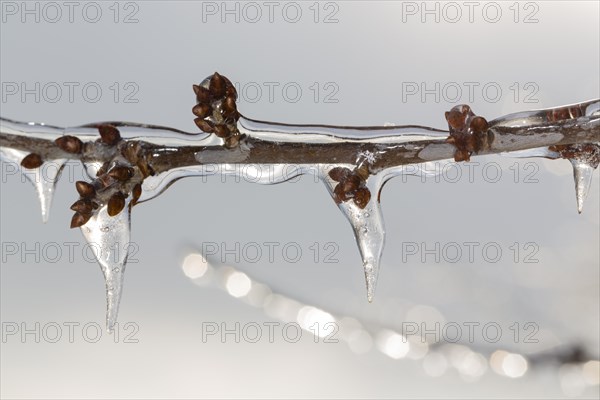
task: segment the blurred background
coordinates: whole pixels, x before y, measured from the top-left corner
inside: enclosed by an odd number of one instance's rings
[[[599,180],[596,172],[583,214],[577,214],[571,164],[566,160],[520,159],[498,156],[473,158],[472,163],[443,169],[437,178],[400,177],[388,182],[381,196],[387,236],[375,302],[367,303],[362,264],[350,227],[319,181],[308,175],[285,184],[264,186],[251,183],[251,178],[218,177],[182,179],[157,198],[134,208],[132,218],[132,247],[116,334],[104,332],[105,295],[102,275],[78,230],[68,230],[76,180],[84,178],[80,165],[68,163],[58,185],[49,223],[42,224],[34,188],[3,162],[1,190],[1,394],[3,398],[324,397],[365,398],[467,397],[597,398],[599,393]],[[378,2],[374,1],[218,2],[164,1],[91,2],[1,2],[1,117],[66,126],[106,120],[152,123],[194,132],[192,85],[218,70],[238,86],[240,112],[252,118],[287,122],[355,125],[418,124],[446,129],[444,113],[456,104],[470,104],[475,113],[490,120],[511,112],[563,105],[600,97],[599,2]]]

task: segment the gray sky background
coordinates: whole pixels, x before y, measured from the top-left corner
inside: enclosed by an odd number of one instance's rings
[[[557,368],[535,371],[518,380],[499,376],[489,369],[478,379],[469,383],[451,368],[440,378],[425,373],[422,360],[393,360],[375,349],[358,356],[344,344],[315,343],[306,332],[298,344],[276,338],[275,343],[202,340],[203,323],[269,322],[277,320],[213,287],[195,286],[180,268],[185,255],[209,243],[296,243],[304,251],[299,263],[290,263],[277,251],[273,263],[264,256],[257,262],[228,262],[275,291],[338,314],[352,316],[371,328],[399,329],[405,321],[495,322],[505,330],[501,343],[488,343],[479,337],[469,346],[487,355],[499,348],[524,354],[582,342],[597,359],[599,352],[599,182],[597,172],[582,215],[577,215],[571,167],[568,162],[498,157],[477,158],[472,183],[465,167],[456,183],[450,172],[438,182],[414,177],[392,179],[381,195],[387,236],[375,303],[367,304],[359,253],[350,228],[320,182],[307,175],[295,183],[265,186],[215,177],[182,179],[159,197],[133,209],[132,240],[139,248],[128,266],[119,320],[136,324],[138,343],[124,343],[125,330],[116,341],[105,333],[98,343],[87,343],[77,329],[73,344],[64,338],[55,344],[11,335],[2,345],[0,394],[5,398],[60,397],[431,397],[561,397],[563,393]],[[444,111],[464,102],[489,120],[511,112],[562,105],[600,97],[599,2],[479,2],[469,22],[469,9],[462,3],[427,2],[438,14],[424,14],[420,2],[275,2],[271,22],[266,4],[226,3],[233,14],[222,13],[222,2],[154,1],[76,3],[70,22],[69,9],[60,2],[57,10],[38,2],[26,3],[35,13],[22,15],[22,3],[2,1],[0,80],[2,84],[1,116],[68,127],[108,119],[160,124],[194,132],[192,86],[217,70],[239,85],[239,110],[250,117],[284,122],[371,125],[387,123],[427,125],[445,129]],[[55,262],[29,255],[3,255],[1,274],[1,320],[20,324],[104,323],[104,285],[97,264],[85,260],[79,249],[72,263],[65,255]],[[58,187],[49,223],[42,225],[34,189],[3,166],[0,207],[2,244],[17,243],[21,249],[56,243],[85,243],[79,231],[67,229],[75,194],[72,183],[83,175],[78,165],[69,165]],[[465,255],[455,263],[411,256],[403,263],[406,242],[428,245],[473,242],[498,244],[504,253],[499,263],[488,262],[479,249],[470,263]],[[539,328],[538,344],[514,343],[509,326],[533,321]],[[327,243],[333,243],[336,263],[323,263]],[[524,263],[531,242],[539,263]],[[584,397],[599,396],[597,385],[579,393]],[[499,165],[502,175],[495,184],[488,177]],[[315,262],[311,248],[316,242],[321,251]],[[22,95],[22,87],[33,89],[35,94]],[[515,263],[513,244],[521,249]]]

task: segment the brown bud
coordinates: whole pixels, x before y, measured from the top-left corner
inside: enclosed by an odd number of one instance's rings
[[[361,183],[360,177],[357,175],[351,174],[339,184],[343,185],[344,192],[350,193],[353,192],[358,189]]]
[[[485,133],[488,129],[488,124],[485,118],[478,116],[477,116],[472,119],[470,124],[470,128],[473,133]]]
[[[28,169],[32,169],[39,168],[43,163],[43,161],[40,155],[35,153],[32,153],[23,158],[21,162],[21,166]]]
[[[128,141],[121,149],[121,153],[125,159],[127,159],[131,164],[135,164],[139,161],[139,156],[141,153],[142,147],[139,141]]]
[[[223,112],[226,117],[234,116],[237,112],[237,110],[235,98],[230,96],[231,97],[226,97],[224,101],[222,103],[222,108]]]
[[[334,199],[337,204],[348,200],[349,198],[344,190],[344,189],[342,184],[338,184],[334,189]]]
[[[348,168],[342,167],[336,167],[329,171],[329,176],[335,181],[339,182],[344,179],[350,174],[350,170]]]
[[[464,149],[456,149],[455,153],[454,154],[454,158],[456,162],[463,161],[470,161],[470,152]]]
[[[116,193],[112,195],[108,202],[107,207],[107,211],[109,216],[115,216],[121,212],[125,206],[125,198],[126,198],[124,194],[120,192],[116,192]]]
[[[117,166],[108,171],[108,175],[114,179],[115,179],[121,182],[127,181],[129,179],[134,175],[134,171],[132,168],[124,166]]]
[[[94,186],[89,183],[82,181],[77,181],[76,184],[76,189],[80,196],[86,198],[95,196],[96,192]]]
[[[235,147],[238,145],[241,138],[241,136],[239,135],[232,135],[234,136],[230,136],[225,139],[225,147],[229,148],[230,149]]]
[[[92,215],[88,214],[84,215],[77,212],[73,215],[70,226],[71,229],[76,228],[84,225],[88,222]]]
[[[472,114],[470,107],[466,105],[460,105],[453,107],[450,111],[445,113],[446,120],[451,128],[455,130],[463,130],[466,126],[466,121],[470,114]]]
[[[228,96],[233,96],[236,100],[237,98],[237,92],[234,85],[233,84],[226,76],[221,75],[225,82],[225,88],[226,86],[225,95]]]
[[[102,142],[108,145],[113,146],[117,144],[121,139],[119,131],[116,127],[107,124],[105,125],[100,125],[98,128],[101,138]]]
[[[216,71],[211,78],[209,84],[209,90],[211,95],[216,98],[222,98],[225,94],[225,90],[226,82],[224,78],[219,74]]]
[[[132,190],[132,199],[131,203],[134,204],[136,204],[142,193],[142,185],[139,183],[135,185]]]
[[[92,201],[88,199],[80,199],[71,205],[70,209],[84,215],[91,214],[94,208]]]
[[[107,174],[103,174],[103,175],[98,176],[97,181],[98,182],[102,185],[102,188],[104,188],[108,187],[114,183],[114,179]]]
[[[60,149],[68,153],[77,154],[82,151],[83,144],[79,138],[72,136],[67,135],[59,137],[54,141]]]
[[[193,114],[200,118],[205,118],[211,114],[212,112],[212,108],[210,105],[203,103],[194,106],[192,110]]]
[[[218,137],[225,138],[231,135],[231,133],[227,126],[225,125],[216,125],[214,128],[214,132]]]
[[[361,180],[366,181],[369,175],[369,169],[367,164],[363,164],[358,168],[356,169],[355,173],[359,176]]]
[[[107,162],[106,162],[101,165],[101,167],[97,170],[96,175],[98,177],[99,177],[106,174],[109,167],[109,163]]]
[[[136,165],[139,169],[143,177],[144,178],[145,178],[151,175],[154,176],[155,172],[152,168],[147,162],[147,161],[142,159],[141,161],[140,159]]]
[[[237,99],[238,95],[237,96],[237,91],[234,85],[227,79],[228,83],[226,89],[226,93],[225,93],[227,97],[231,97],[235,100]]]
[[[214,131],[214,125],[212,122],[205,120],[201,118],[197,118],[193,120],[199,128],[204,132],[209,133],[213,133]]]
[[[370,191],[366,187],[362,187],[357,190],[354,195],[354,199],[353,199],[355,203],[359,208],[364,209],[367,205],[371,199],[371,195]]]
[[[202,103],[207,104],[210,102],[211,98],[209,90],[205,88],[202,86],[197,85],[193,85],[193,89],[196,95],[197,101],[198,103]]]

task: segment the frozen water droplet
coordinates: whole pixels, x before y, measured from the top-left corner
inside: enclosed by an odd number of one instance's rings
[[[22,168],[21,161],[30,153],[5,147],[0,147],[0,159],[13,165],[14,171],[19,170],[33,185],[37,193],[40,204],[42,219],[45,224],[49,218],[49,214],[56,185],[66,161],[66,159],[58,159],[45,161],[39,168],[32,169]]]
[[[339,203],[338,206],[352,226],[357,244],[362,257],[367,291],[367,298],[369,302],[373,301],[375,291],[379,272],[380,262],[383,251],[385,239],[385,232],[383,218],[378,200],[378,196],[382,183],[382,175],[376,175],[367,177],[366,187],[370,190],[371,196],[368,206],[371,212],[366,213],[352,200]],[[333,198],[335,199],[335,195],[334,190],[338,183],[329,177],[328,172],[333,168],[329,168],[321,174],[321,178],[325,184]],[[340,166],[352,169],[352,166],[342,165]]]
[[[81,229],[86,240],[92,249],[104,275],[105,280],[107,304],[106,321],[108,332],[112,331],[116,323],[121,295],[130,237],[130,211],[128,204],[131,198],[129,197],[123,210],[117,215],[113,217],[108,215],[106,205],[100,208],[97,212]]]
[[[589,164],[584,161],[576,159],[571,159],[570,161],[573,167],[573,172],[575,183],[577,205],[578,213],[582,213],[583,208],[583,204],[588,194],[592,181],[593,173],[595,168]]]

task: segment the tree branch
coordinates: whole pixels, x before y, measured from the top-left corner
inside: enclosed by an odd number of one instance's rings
[[[113,248],[115,243],[129,242],[131,206],[155,196],[182,176],[208,174],[205,166],[276,166],[297,165],[300,174],[315,166],[336,203],[352,225],[362,258],[369,302],[373,299],[384,242],[384,232],[378,194],[386,179],[396,174],[403,166],[453,158],[456,162],[469,160],[473,156],[528,150],[525,155],[569,159],[573,165],[578,207],[580,212],[594,171],[600,162],[600,100],[549,109],[511,114],[489,122],[465,105],[456,106],[445,114],[448,131],[421,126],[392,126],[358,127],[319,125],[297,125],[254,120],[243,116],[237,110],[235,88],[227,78],[216,73],[193,87],[198,103],[192,108],[196,124],[203,133],[189,133],[166,127],[120,122],[95,123],[73,128],[62,128],[38,124],[26,124],[0,118],[0,158],[20,164],[20,168],[33,171],[44,218],[46,218],[55,182],[66,160],[80,160],[92,182],[75,182],[79,198],[71,207],[74,212],[70,227],[80,227],[87,241],[98,242],[102,248]],[[123,253],[117,261],[96,255],[105,276],[107,295],[107,325],[111,330],[116,321],[127,255]],[[46,176],[41,176],[44,164],[53,162],[57,166]],[[220,173],[229,173],[227,168]]]
[[[336,199],[339,203],[353,198],[354,191],[363,186],[367,178],[389,168],[453,158],[457,161],[467,161],[473,156],[549,147],[548,156],[554,158],[568,154],[570,159],[586,156],[593,159],[598,147],[586,147],[586,152],[568,147],[583,144],[596,144],[600,142],[600,100],[543,110],[516,113],[490,121],[475,115],[467,105],[456,106],[445,115],[449,131],[416,125],[356,127],[323,125],[298,125],[260,121],[245,117],[237,111],[235,88],[227,78],[216,73],[194,87],[198,102],[192,111],[198,117],[194,120],[203,133],[189,133],[166,127],[118,122],[90,124],[72,129],[21,123],[4,119],[0,120],[0,146],[22,152],[21,167],[33,169],[50,160],[80,160],[97,175],[92,184],[95,190],[93,201],[99,206],[117,197],[133,195],[133,205],[139,199],[140,186],[146,178],[175,170],[218,164],[239,164],[350,165],[362,169],[354,184],[340,190]],[[115,199],[117,213],[124,201]],[[84,214],[91,216],[89,206]],[[75,226],[86,222],[84,217]]]

